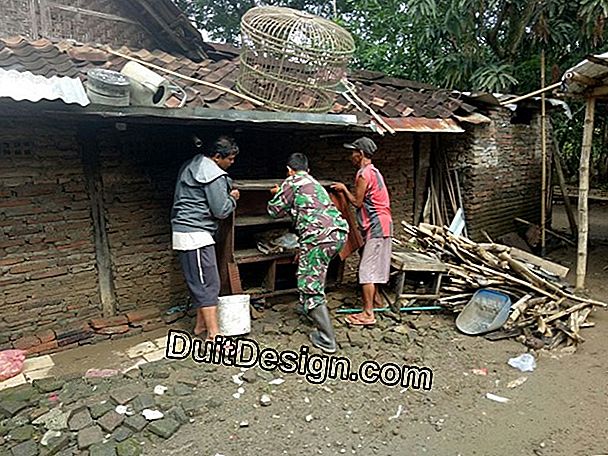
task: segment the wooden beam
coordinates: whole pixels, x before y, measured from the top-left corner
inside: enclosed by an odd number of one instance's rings
[[[587,261],[588,227],[588,204],[589,182],[589,165],[592,146],[595,106],[595,98],[591,97],[587,99],[584,126],[582,146],[580,161],[579,188],[579,199],[578,210],[579,216],[577,260],[576,281],[576,289],[583,289],[585,284],[586,269]]]
[[[39,39],[38,20],[36,12],[36,7],[37,3],[36,0],[29,0],[29,9],[32,35],[34,39]]]
[[[608,61],[599,58],[592,55],[586,57],[587,60],[595,64],[603,66],[608,67]]]
[[[50,12],[47,0],[38,0],[40,20],[40,35],[43,37],[48,37],[50,30]]]
[[[97,267],[99,291],[102,308],[102,312],[105,317],[116,315],[116,297],[113,279],[110,249],[105,221],[105,212],[103,198],[103,191],[99,159],[99,152],[96,146],[97,142],[95,137],[96,133],[94,130],[84,130],[79,133],[79,138],[86,188],[90,200],[95,244],[95,254]]]
[[[546,107],[545,92],[541,92],[541,151],[542,155],[541,184],[541,256],[545,256],[546,240],[546,214],[547,192],[546,165],[547,159],[546,136]],[[541,88],[545,89],[545,53],[543,48],[541,54]]]
[[[53,2],[47,2],[48,7],[53,8],[64,11],[95,17],[108,20],[127,23],[139,26],[139,23],[136,22],[118,15],[91,10],[83,8],[65,5]]]

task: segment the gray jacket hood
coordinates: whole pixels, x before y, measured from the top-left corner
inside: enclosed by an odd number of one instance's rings
[[[201,154],[197,154],[186,167],[182,175],[182,179],[185,184],[192,186],[199,184],[207,184],[213,181],[219,177],[227,174],[227,172],[222,169],[211,159]]]

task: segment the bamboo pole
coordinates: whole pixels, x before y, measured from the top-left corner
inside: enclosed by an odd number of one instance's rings
[[[541,256],[545,256],[546,252],[546,213],[547,193],[546,170],[547,155],[546,144],[546,107],[545,92],[541,92],[541,149],[542,153],[541,188]],[[543,48],[541,51],[541,89],[545,89],[545,53]]]
[[[579,216],[577,261],[576,280],[576,289],[583,289],[585,282],[587,255],[588,231],[588,204],[589,182],[589,165],[592,146],[593,132],[594,124],[595,100],[594,96],[587,98],[582,146],[580,161],[579,184],[579,197],[578,212]]]
[[[142,65],[171,75],[185,80],[191,82],[207,86],[211,88],[225,92],[247,101],[257,106],[264,106],[264,104],[260,101],[226,87],[196,78],[190,77],[174,71],[166,69],[151,63],[144,61],[110,49],[106,49],[109,53],[128,60],[133,61]]]
[[[521,101],[526,99],[540,94],[557,88],[561,86],[561,81],[546,87],[529,93],[512,99],[506,100],[500,103],[501,106],[503,106]]]
[[[555,137],[553,141],[554,147],[554,153],[553,155],[555,168],[559,183],[560,189],[562,194],[567,215],[572,235],[576,237],[578,232],[576,220],[573,211],[569,195],[567,194],[566,183],[563,171],[561,160],[559,145]]]

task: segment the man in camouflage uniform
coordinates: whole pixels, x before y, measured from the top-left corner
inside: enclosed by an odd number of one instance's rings
[[[304,154],[296,153],[290,156],[287,163],[288,176],[281,186],[273,189],[274,196],[268,204],[268,213],[274,217],[283,217],[289,214],[293,218],[298,236],[299,250],[297,280],[301,303],[305,313],[312,319],[318,329],[309,336],[314,346],[328,353],[334,353],[336,349],[335,335],[327,307],[324,290],[327,271],[330,261],[344,246],[349,229],[348,225],[332,202],[327,192],[308,172],[308,160]]]

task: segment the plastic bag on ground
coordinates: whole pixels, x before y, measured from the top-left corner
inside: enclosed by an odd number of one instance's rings
[[[22,372],[26,355],[26,351],[22,350],[6,350],[0,352],[0,381],[4,381],[17,375]]]
[[[526,353],[514,358],[510,358],[508,362],[509,365],[520,370],[522,372],[531,372],[535,369],[536,365],[534,356],[528,353]]]

